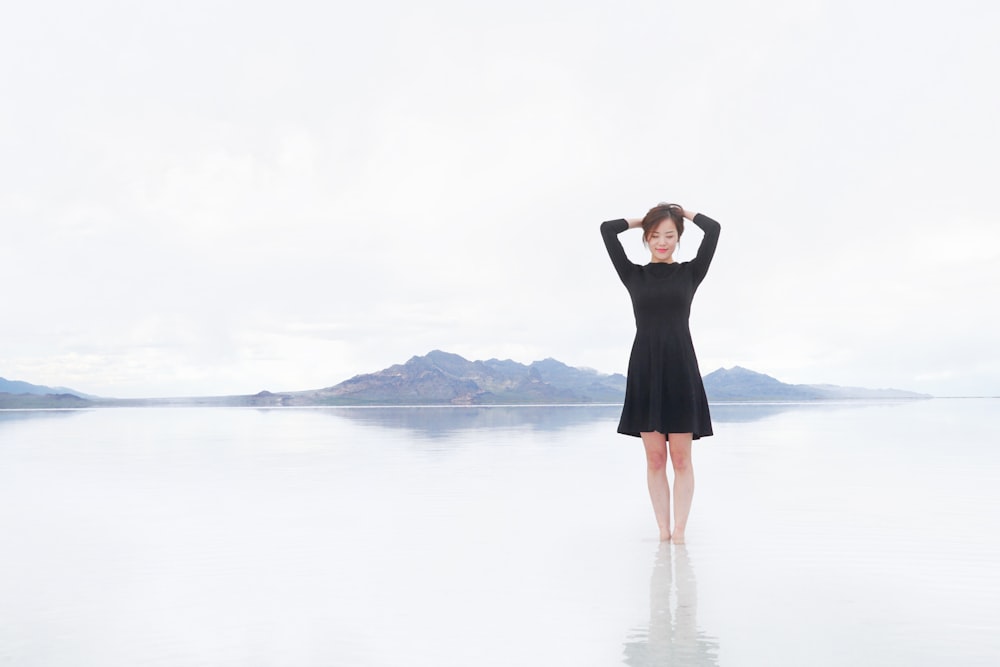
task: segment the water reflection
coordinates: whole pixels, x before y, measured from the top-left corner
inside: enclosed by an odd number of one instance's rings
[[[802,410],[811,408],[822,407],[830,404],[804,403],[710,403],[710,411],[713,422],[724,423],[746,423],[758,421],[794,410]]]
[[[842,400],[822,400],[774,403],[758,402],[711,403],[710,408],[713,421],[723,423],[750,423],[791,412],[803,413],[836,410],[852,410],[861,407],[904,408],[921,399],[846,399]]]
[[[696,667],[718,665],[718,640],[700,630],[697,625],[697,587],[687,548],[683,545],[660,544],[657,552],[650,583],[650,619],[647,627],[637,628],[624,646],[625,664],[645,667],[652,665],[682,665]]]
[[[7,424],[22,422],[28,420],[34,420],[64,418],[80,414],[89,410],[65,409],[58,409],[44,410],[40,409],[32,410],[0,410],[0,426]]]
[[[596,422],[617,423],[622,408],[617,405],[606,405],[469,406],[434,406],[402,407],[394,406],[338,407],[325,409],[329,414],[374,426],[402,429],[419,433],[425,437],[444,438],[461,431],[529,428],[540,431],[555,431]],[[751,422],[766,419],[792,410],[825,409],[832,407],[854,407],[858,404],[841,404],[825,401],[806,403],[747,403],[711,404],[712,420],[719,423],[736,422]]]
[[[426,437],[437,438],[447,437],[459,431],[474,430],[488,431],[517,429],[526,427],[540,431],[555,431],[599,421],[617,420],[620,414],[620,405],[590,405],[540,406],[465,406],[457,407],[439,406],[417,407],[353,407],[331,408],[329,414],[372,425],[416,431]]]

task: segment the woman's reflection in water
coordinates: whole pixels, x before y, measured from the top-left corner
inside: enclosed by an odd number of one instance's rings
[[[624,646],[625,664],[638,666],[667,665],[701,666],[718,665],[718,641],[697,628],[697,594],[696,583],[686,546],[661,543],[658,549],[650,583],[650,618],[648,627],[636,629]]]

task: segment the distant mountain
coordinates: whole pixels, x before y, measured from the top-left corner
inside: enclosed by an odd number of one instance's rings
[[[813,400],[821,398],[820,393],[783,383],[770,376],[736,366],[731,369],[721,368],[706,375],[703,380],[707,394],[712,401],[761,400]]]
[[[902,398],[924,399],[933,397],[932,395],[890,388],[871,389],[854,387],[848,387],[826,384],[812,384],[808,385],[797,385],[795,386],[807,387],[821,393],[823,399],[872,399],[887,398],[891,399]]]
[[[15,394],[30,394],[35,395],[58,394],[70,394],[82,397],[88,397],[84,394],[65,387],[50,387],[32,384],[27,382],[16,380],[10,380],[0,377],[0,393]]]
[[[791,401],[810,400],[900,398],[930,398],[929,395],[894,389],[869,389],[822,384],[813,385],[797,384],[786,384],[770,376],[737,366],[730,369],[721,368],[705,376],[704,381],[706,392],[711,401]]]
[[[58,393],[42,394],[20,393],[16,394],[5,392],[0,392],[0,409],[29,409],[80,408],[94,406],[93,402],[71,393]]]
[[[274,393],[263,391],[253,395],[149,399],[100,399],[69,390],[0,379],[0,408],[39,408],[121,406],[305,406],[328,405],[467,405],[621,403],[624,397],[626,378],[620,374],[603,374],[591,369],[572,367],[551,358],[525,365],[511,360],[470,361],[456,354],[435,350],[424,356],[414,356],[406,362],[373,373],[358,375],[332,386],[316,390]],[[767,375],[736,366],[730,369],[721,368],[703,377],[709,401],[794,401],[839,399],[930,398],[926,395],[893,389],[868,389],[830,385],[789,385]]]
[[[336,385],[319,390],[286,394],[257,394],[264,402],[278,401],[284,405],[319,404],[333,405],[384,404],[445,404],[468,405],[507,404],[584,403],[618,402],[624,396],[625,378],[621,374],[608,375],[589,369],[574,368],[551,358],[525,365],[509,360],[470,361],[456,354],[435,350],[424,356],[414,356],[404,364],[398,364],[374,373],[358,375]]]
[[[72,408],[86,407],[92,404],[89,396],[64,387],[49,387],[16,380],[10,380],[0,377],[0,409]]]
[[[620,374],[608,375],[589,369],[575,368],[550,358],[526,365],[509,360],[470,361],[456,354],[435,350],[424,356],[415,356],[403,364],[398,364],[374,373],[358,375],[336,385],[315,391],[280,393],[263,392],[251,397],[243,397],[244,404],[261,405],[463,405],[583,403],[620,403],[624,397],[626,378]],[[706,392],[711,401],[786,401],[891,398],[928,398],[924,394],[891,389],[874,390],[830,385],[793,385],[784,383],[770,376],[737,366],[730,369],[719,369],[704,377]]]

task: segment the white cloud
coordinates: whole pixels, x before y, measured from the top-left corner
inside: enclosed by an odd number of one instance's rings
[[[987,305],[1000,278],[997,225],[991,194],[1000,140],[992,128],[1000,103],[988,66],[1000,56],[990,28],[997,10],[978,6],[975,13],[918,2],[902,16],[888,3],[775,2],[752,7],[733,4],[515,3],[487,10],[462,3],[248,6],[235,13],[223,3],[118,5],[19,7],[0,31],[0,81],[18,103],[0,110],[0,279],[7,286],[0,375],[109,395],[211,394],[324,386],[440,347],[471,357],[554,358],[611,372],[624,371],[632,329],[629,302],[602,249],[596,225],[604,219],[639,215],[657,200],[672,199],[720,219],[724,231],[715,263],[695,302],[692,325],[704,371],[738,363],[790,381],[899,386],[937,393],[997,393],[1000,371],[989,363],[1000,324]],[[682,243],[682,257],[692,256],[699,236],[693,231]],[[630,254],[644,262],[638,235],[626,237]]]

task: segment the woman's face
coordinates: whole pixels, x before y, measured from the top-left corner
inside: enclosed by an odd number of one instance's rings
[[[673,220],[668,217],[659,223],[650,233],[646,240],[652,255],[651,262],[673,262],[673,254],[677,244],[678,236],[676,225]]]

